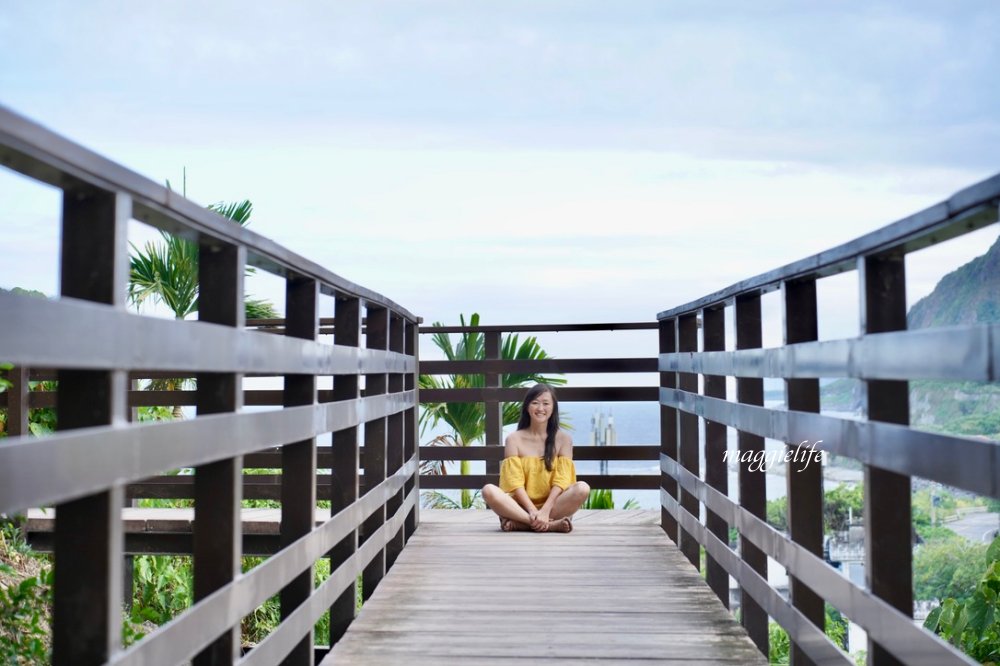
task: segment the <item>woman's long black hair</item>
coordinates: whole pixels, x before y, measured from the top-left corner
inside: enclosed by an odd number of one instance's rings
[[[528,411],[528,406],[535,398],[544,393],[548,392],[552,400],[553,406],[547,424],[547,430],[543,457],[546,469],[551,472],[555,455],[556,435],[558,431],[560,421],[559,417],[558,400],[553,387],[544,383],[538,383],[529,389],[522,403],[518,426],[518,430],[527,429],[531,423],[531,418]]]

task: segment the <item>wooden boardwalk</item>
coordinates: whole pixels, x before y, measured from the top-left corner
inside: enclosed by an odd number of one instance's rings
[[[521,664],[578,664],[584,661],[603,664],[767,664],[743,631],[660,528],[658,511],[581,511],[572,534],[501,533],[493,513],[482,511],[421,511],[420,527],[342,639],[321,664]]]

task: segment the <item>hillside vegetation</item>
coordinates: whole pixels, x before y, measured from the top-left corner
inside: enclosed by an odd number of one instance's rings
[[[987,252],[943,277],[931,293],[914,304],[907,316],[909,329],[960,325],[1000,323],[1000,237]],[[910,382],[911,424],[922,428],[952,434],[1000,439],[1000,383],[921,380]],[[824,409],[851,411],[861,407],[859,384],[856,380],[843,379],[825,385],[822,390],[822,402]]]

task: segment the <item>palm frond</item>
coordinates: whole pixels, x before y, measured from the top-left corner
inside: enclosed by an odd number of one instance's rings
[[[464,509],[485,508],[485,502],[481,499],[479,490],[472,494],[465,500],[456,500],[439,491],[421,491],[421,503],[422,507],[432,509]]]
[[[252,213],[253,206],[250,200],[244,199],[245,200],[234,202],[218,202],[208,206],[209,209],[227,218],[236,222],[242,226],[246,226]]]
[[[165,243],[147,242],[141,250],[132,245],[133,251],[130,261],[129,299],[138,306],[148,300],[164,303],[178,319],[183,319],[197,309],[198,273],[198,250],[196,245],[186,240],[164,234]]]
[[[447,475],[446,463],[450,461],[440,460],[430,460],[422,459],[420,463],[420,473],[426,475]],[[426,444],[426,446],[461,446],[452,436],[446,435],[440,435]]]
[[[279,317],[279,313],[274,304],[267,300],[254,298],[247,295],[244,301],[246,319],[271,319]]]
[[[463,446],[468,446],[483,438],[485,431],[485,406],[481,403],[423,403],[420,417],[421,433],[444,422],[452,429],[455,439]],[[485,360],[485,335],[479,332],[468,332],[461,334],[454,345],[449,334],[437,332],[432,337],[432,341],[448,360]],[[501,359],[514,360],[544,359],[549,357],[533,336],[521,342],[517,334],[502,337],[500,353]],[[470,388],[481,388],[485,386],[485,374],[456,374],[443,377],[426,375],[420,375],[419,384],[421,389]],[[516,388],[543,381],[555,386],[565,384],[567,380],[558,376],[548,376],[537,373],[505,373],[499,378],[503,388]],[[502,403],[503,426],[518,422],[520,413],[520,403]],[[480,314],[472,313],[467,324],[464,314],[459,315],[461,326],[473,328],[480,326]],[[443,325],[436,321],[433,326],[438,327]]]

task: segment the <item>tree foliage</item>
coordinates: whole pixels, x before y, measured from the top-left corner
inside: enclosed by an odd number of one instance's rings
[[[824,495],[824,533],[830,533],[841,532],[847,529],[850,515],[856,519],[861,518],[863,511],[863,489],[859,486],[851,486],[843,483],[834,488],[826,491]],[[766,502],[766,518],[768,523],[776,529],[782,531],[788,531],[788,503],[787,496],[783,496]]]
[[[176,319],[184,319],[198,310],[199,278],[199,248],[197,244],[184,238],[161,231],[162,241],[148,241],[141,250],[132,244],[128,293],[130,301],[139,309],[146,303],[162,303],[171,311]],[[252,210],[252,204],[248,199],[237,202],[221,202],[208,206],[212,210],[242,226],[248,225]],[[278,313],[272,304],[265,300],[245,296],[244,301],[245,315],[248,319],[276,317]],[[181,390],[190,384],[190,380],[182,378],[154,379],[145,385],[146,390],[168,391]],[[174,418],[183,418],[182,407],[175,405],[172,410]]]
[[[199,277],[198,273],[199,249],[197,244],[179,236],[161,232],[162,241],[148,241],[141,249],[133,245],[130,266],[129,299],[139,309],[146,303],[163,303],[179,319],[185,318],[198,310]],[[207,207],[241,226],[247,226],[254,208],[248,199],[236,202],[220,202]],[[249,297],[245,299],[246,318],[273,318],[278,314],[273,305],[266,300]]]
[[[833,489],[826,491],[824,498],[824,532],[840,532],[848,529],[850,516],[859,517],[863,516],[863,508],[864,502],[863,489],[860,485],[852,486],[842,483]]]
[[[939,600],[949,598],[964,601],[973,593],[985,567],[987,544],[970,542],[956,535],[952,538],[936,539],[924,543],[915,550],[913,562],[913,581],[915,598],[921,600]]]

